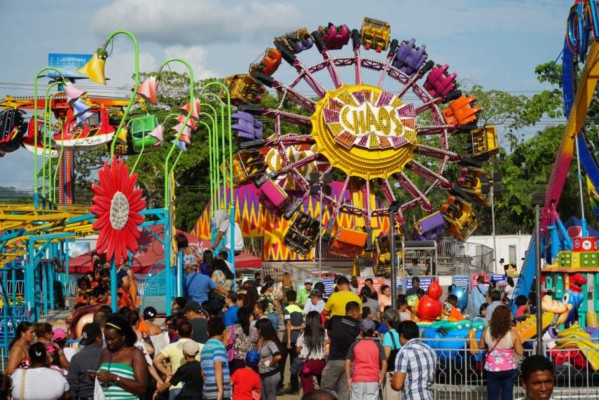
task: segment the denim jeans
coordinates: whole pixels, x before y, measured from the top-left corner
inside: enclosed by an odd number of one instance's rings
[[[489,371],[487,373],[487,391],[489,400],[513,400],[513,392],[514,386],[517,376],[517,369],[511,369],[513,370],[499,371],[495,372]]]
[[[177,396],[178,396],[182,389],[178,388],[180,389],[170,389],[169,392],[169,400],[175,400]]]

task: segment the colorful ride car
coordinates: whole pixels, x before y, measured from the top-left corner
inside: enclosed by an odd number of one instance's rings
[[[449,104],[449,106],[442,112],[446,122],[448,125],[461,126],[468,125],[476,123],[478,115],[481,109],[480,107],[474,107],[473,105],[477,98],[473,97],[461,96]]]
[[[458,75],[455,73],[449,74],[447,71],[449,67],[448,65],[439,66],[438,65],[430,71],[424,84],[424,87],[433,98],[444,97],[455,88],[455,79]]]
[[[299,53],[304,50],[311,48],[314,43],[312,36],[306,28],[300,28],[295,31],[291,32],[279,37],[276,37],[274,40],[275,47],[279,49],[285,49],[295,54]]]
[[[27,124],[25,121],[23,116],[24,112],[15,108],[8,108],[0,113],[0,152],[6,153],[16,151],[20,146],[27,129]]]
[[[31,118],[28,125],[27,133],[20,144],[29,151],[33,153],[47,157],[55,158],[59,156],[59,151],[53,142],[48,146],[44,144],[44,138],[47,130],[51,131],[52,133],[50,137],[61,131],[58,125],[50,125],[42,118],[38,118],[37,123],[38,127],[37,132],[37,145],[36,147],[35,132],[35,118]]]
[[[477,129],[471,131],[471,150],[472,158],[478,161],[485,161],[496,155],[499,151],[497,135],[497,131],[495,126],[484,126],[483,128]]]
[[[394,59],[393,60],[392,65],[397,68],[402,72],[411,77],[419,70],[427,59],[428,56],[425,50],[426,46],[424,45],[416,47],[414,38],[409,41],[403,41],[399,46]]]
[[[233,165],[233,180],[235,186],[240,186],[257,178],[264,172],[266,168],[264,163],[261,158],[259,150],[253,149],[247,149],[245,150],[241,150],[234,154],[232,159]],[[224,169],[228,171],[228,160],[225,160]]]
[[[320,232],[320,223],[317,219],[313,218],[307,213],[300,211],[287,231],[284,237],[284,245],[299,254],[304,255],[310,252],[313,247]]]
[[[282,213],[291,201],[288,195],[273,179],[267,179],[260,185],[259,192],[260,200],[265,207],[273,212],[273,213],[278,215]]]
[[[138,152],[144,149],[144,151],[150,150],[160,144],[158,138],[150,135],[150,134],[158,125],[158,118],[154,115],[148,114],[133,118],[128,124],[129,137],[134,151]]]
[[[413,238],[419,240],[435,240],[440,239],[443,235],[447,228],[447,224],[441,213],[442,212],[436,212],[417,221],[414,225],[412,233]]]
[[[271,77],[280,65],[281,61],[281,52],[274,48],[267,48],[260,62],[251,64],[248,72],[252,75],[256,73],[260,73]]]
[[[457,196],[450,196],[447,202],[441,206],[441,212],[443,217],[449,226],[450,233],[457,239],[463,242],[466,241],[476,228],[478,224],[471,204]]]
[[[360,39],[363,46],[366,50],[372,49],[379,53],[382,51],[387,49],[390,39],[390,24],[387,22],[367,17],[365,17],[362,25]]]
[[[224,84],[228,87],[230,95],[231,103],[235,104],[244,103],[259,104],[262,99],[261,95],[265,92],[264,86],[252,76],[248,74],[238,74],[227,77]],[[220,96],[226,99],[227,95],[223,90]]]
[[[340,49],[348,43],[350,38],[350,30],[347,25],[343,25],[337,26],[330,22],[327,27],[320,26],[318,29],[326,45],[326,48],[330,50],[336,50]]]
[[[232,113],[231,117],[233,123],[231,127],[232,131],[236,134],[239,139],[252,141],[250,140],[262,139],[262,122],[258,120],[251,114],[243,112]]]
[[[112,140],[116,128],[109,123],[108,113],[105,108],[101,108],[93,107],[86,111],[90,115],[78,123],[77,120],[78,116],[76,115],[69,119],[63,128],[63,132],[58,133],[54,135],[54,140],[58,146],[77,148],[94,148],[102,145]]]
[[[359,230],[340,227],[337,232],[330,246],[330,251],[334,254],[353,258],[362,253],[367,241],[367,233],[362,230]]]
[[[477,168],[465,168],[467,167],[461,169],[461,176],[458,180],[458,186],[478,203],[487,207],[491,205],[490,204],[488,197],[485,193],[488,193],[490,177],[483,169]]]

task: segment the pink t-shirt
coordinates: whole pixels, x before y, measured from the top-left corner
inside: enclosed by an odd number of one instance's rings
[[[378,382],[381,368],[381,362],[386,360],[386,358],[383,347],[380,342],[373,340],[370,338],[365,338],[354,342],[349,350],[346,358],[353,362],[352,369],[352,382]]]

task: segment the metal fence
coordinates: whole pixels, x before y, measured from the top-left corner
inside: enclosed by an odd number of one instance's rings
[[[470,344],[468,340],[463,340],[463,347],[457,348],[455,339],[441,339],[433,341],[438,358],[438,365],[436,379],[433,389],[435,393],[435,399],[487,399],[486,379],[485,374],[482,370],[482,352],[475,356],[470,353]],[[599,371],[594,370],[589,360],[599,360],[599,339],[585,344],[581,344],[579,348],[554,348],[545,350],[544,354],[553,360],[555,371],[555,385],[553,399],[599,399]],[[535,354],[534,342],[525,342],[525,356]],[[518,381],[514,389],[514,398],[523,397],[525,394]],[[568,339],[571,345],[572,340]]]

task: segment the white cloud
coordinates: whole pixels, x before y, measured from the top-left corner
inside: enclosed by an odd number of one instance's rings
[[[104,35],[120,28],[135,32],[137,38],[165,45],[194,45],[235,41],[247,39],[264,38],[297,26],[302,14],[295,5],[265,0],[257,0],[228,5],[227,2],[215,0],[179,0],[175,1],[159,0],[118,0],[107,6],[100,8],[93,17],[92,26],[97,34]]]
[[[217,77],[223,77],[219,73],[212,71],[207,68],[207,51],[201,46],[180,46],[178,45],[169,47],[164,50],[165,55],[165,59],[173,57],[181,58],[189,63],[193,70],[196,81],[202,79]],[[186,68],[179,63],[170,63],[169,65],[173,70],[181,72],[187,72]]]

